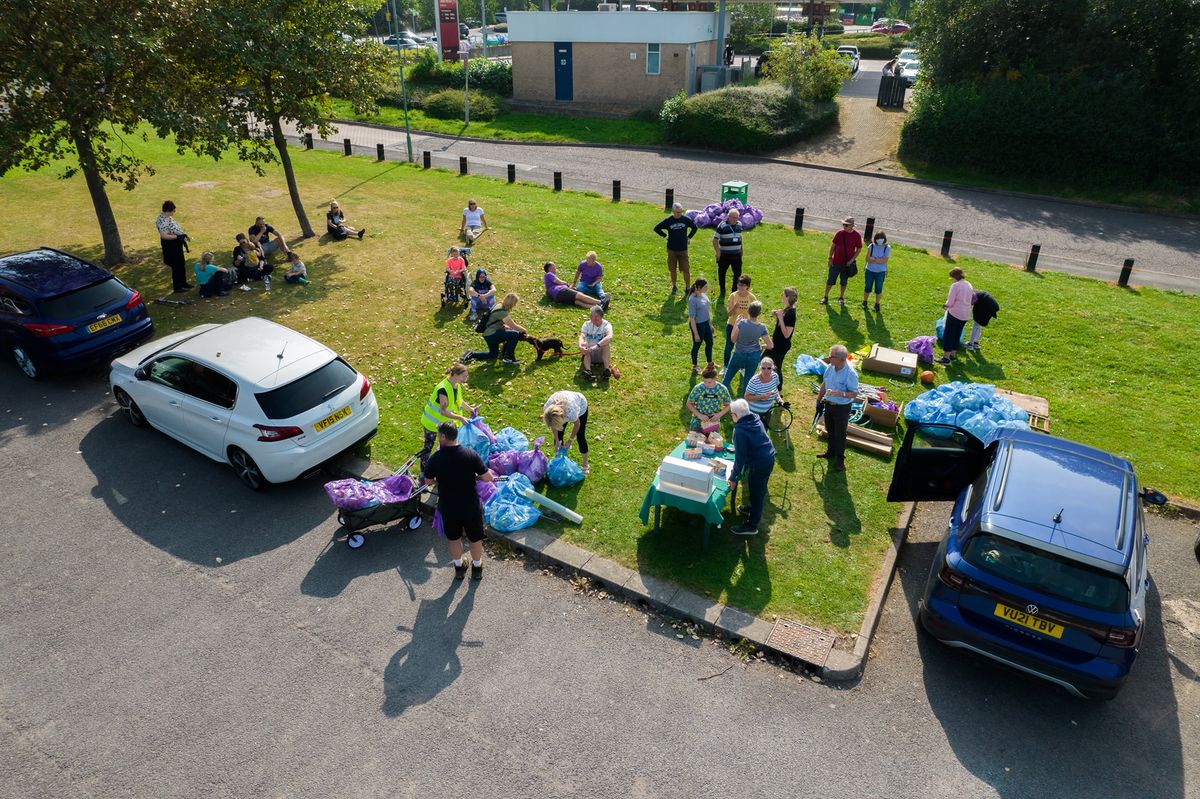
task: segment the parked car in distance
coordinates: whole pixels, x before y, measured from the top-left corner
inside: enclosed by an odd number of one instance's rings
[[[503,11],[494,13],[494,24],[507,24],[507,13]]]
[[[900,74],[905,81],[906,85],[910,87],[915,84],[919,76],[919,61],[915,60],[911,60],[901,69]]]
[[[151,426],[216,461],[231,465],[243,483],[256,490],[311,474],[324,463],[376,434],[379,410],[369,381],[329,348],[296,331],[264,319],[251,317],[224,324],[205,324],[149,343],[112,362],[109,380],[114,397],[135,427]]]
[[[1135,661],[1145,625],[1149,538],[1143,520],[1142,503],[1164,504],[1167,498],[1155,490],[1140,488],[1130,461],[1097,449],[1030,430],[1001,429],[987,445],[965,431],[951,426],[911,423],[897,457],[888,501],[954,501],[947,531],[937,550],[919,607],[920,623],[929,633],[950,646],[965,649],[1063,687],[1077,696],[1111,699],[1118,693]]]
[[[909,62],[917,60],[918,56],[918,51],[914,48],[905,48],[897,55],[897,67],[902,70]]]
[[[907,32],[911,30],[911,26],[900,20],[894,20],[882,19],[875,22],[871,27],[871,32],[884,33],[891,35],[896,35]]]
[[[849,61],[852,75],[856,74],[860,66],[860,57],[858,47],[851,45],[842,45],[837,48],[836,53]]]
[[[399,50],[407,50],[431,47],[432,45],[425,41],[410,37],[404,34],[387,36],[382,43]]]
[[[133,347],[153,334],[153,324],[142,295],[124,283],[107,270],[71,255],[47,247],[0,258],[0,346],[12,356],[23,373],[29,378],[38,379],[51,373],[71,370],[108,362],[117,353]]]

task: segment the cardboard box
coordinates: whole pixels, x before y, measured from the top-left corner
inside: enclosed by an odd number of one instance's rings
[[[659,469],[659,491],[703,502],[712,494],[714,473],[711,466],[705,460],[693,461],[667,456],[663,460]]]
[[[863,370],[909,378],[915,378],[918,372],[917,354],[883,347],[878,344],[873,344],[869,354],[862,364]]]
[[[883,408],[865,403],[863,406],[863,414],[876,423],[888,427],[896,427],[902,409],[902,405],[897,411],[890,411]]]

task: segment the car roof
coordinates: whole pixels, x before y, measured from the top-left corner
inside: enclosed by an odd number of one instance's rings
[[[267,389],[286,384],[313,371],[336,357],[336,353],[309,337],[277,323],[257,317],[249,317],[221,325],[181,342],[174,352],[206,363],[233,377],[260,388]]]
[[[0,258],[0,278],[22,287],[31,292],[36,299],[43,299],[54,297],[113,277],[110,272],[75,256],[49,248],[40,249],[14,254]]]
[[[1130,461],[1095,448],[1028,430],[1004,430],[998,438],[1000,444],[981,527],[1108,571],[1121,573],[1129,562],[1133,543],[1133,524],[1136,511],[1136,481]]]

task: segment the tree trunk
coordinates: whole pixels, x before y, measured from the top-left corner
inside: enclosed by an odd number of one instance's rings
[[[103,263],[110,268],[127,261],[117,223],[105,187],[105,182],[98,172],[90,139],[85,135],[74,134],[72,138],[80,164],[94,207],[103,241],[104,251]]]
[[[283,133],[279,116],[274,116],[271,120],[273,142],[277,150],[285,175],[289,193],[298,222],[304,237],[309,238],[316,235],[312,228],[300,198],[286,139]]]

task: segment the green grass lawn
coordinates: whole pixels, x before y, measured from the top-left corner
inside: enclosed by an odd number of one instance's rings
[[[805,437],[812,404],[809,380],[787,372],[787,392],[798,414],[787,442],[781,440],[763,535],[746,540],[717,530],[708,553],[701,552],[699,519],[665,511],[663,534],[652,537],[636,516],[656,466],[685,432],[683,400],[692,382],[683,302],[668,296],[661,239],[649,232],[661,209],[542,188],[321,152],[292,151],[308,211],[316,224],[328,200],[338,197],[352,224],[370,229],[365,242],[312,240],[298,244],[314,284],[196,302],[184,308],[151,305],[160,332],[255,314],[292,326],[337,349],[371,378],[381,405],[381,432],[372,444],[372,457],[396,465],[421,447],[420,408],[430,389],[459,354],[482,343],[458,313],[439,310],[442,264],[468,195],[479,200],[496,230],[480,241],[471,264],[488,268],[501,291],[515,291],[523,297],[513,316],[537,335],[574,339],[585,315],[541,300],[540,262],[554,259],[568,272],[587,250],[596,249],[605,266],[622,380],[588,385],[578,377],[573,359],[534,361],[532,348],[519,346],[520,367],[473,366],[468,396],[486,400],[484,414],[495,430],[508,424],[538,436],[541,404],[554,389],[577,388],[590,397],[593,472],[580,488],[549,493],[582,513],[585,524],[561,528],[563,539],[768,618],[775,613],[845,632],[855,630],[899,508],[884,501],[892,463],[851,450],[845,475],[826,473],[816,440]],[[1050,399],[1054,433],[1131,457],[1144,482],[1193,501],[1200,498],[1194,463],[1200,436],[1187,395],[1200,379],[1190,334],[1200,328],[1200,301],[1195,297],[1149,289],[1123,290],[1093,280],[960,259],[974,285],[995,294],[1004,308],[985,336],[983,356],[965,358],[949,372],[953,378],[988,382]],[[129,142],[157,171],[132,193],[113,188],[112,198],[132,260],[118,274],[151,297],[170,291],[153,222],[163,199],[173,199],[196,255],[209,248],[225,263],[235,234],[261,213],[284,232],[297,229],[278,168],[261,178],[236,160],[216,163],[178,155],[168,142]],[[767,225],[748,233],[746,263],[758,296],[775,308],[782,287],[795,284],[802,294],[792,353],[819,353],[838,340],[857,350],[873,340],[893,345],[932,331],[946,293],[946,260],[898,246],[888,280],[884,315],[818,306],[829,236]],[[23,213],[4,241],[5,252],[46,244],[97,258],[100,252],[94,215],[82,180],[14,172],[0,182],[0,200]],[[710,246],[702,233],[693,246],[695,272],[714,278]],[[899,399],[915,397],[915,387],[892,386]]]
[[[491,121],[473,121],[466,127],[461,120],[449,120],[433,118],[416,109],[409,109],[409,124],[413,130],[488,139],[540,142],[600,143],[624,145],[658,145],[663,143],[660,126],[656,123],[627,119],[584,118],[559,115],[513,112],[503,112]],[[373,116],[357,114],[347,101],[333,100],[333,114],[335,118],[404,127],[403,109],[381,105],[378,114]]]

